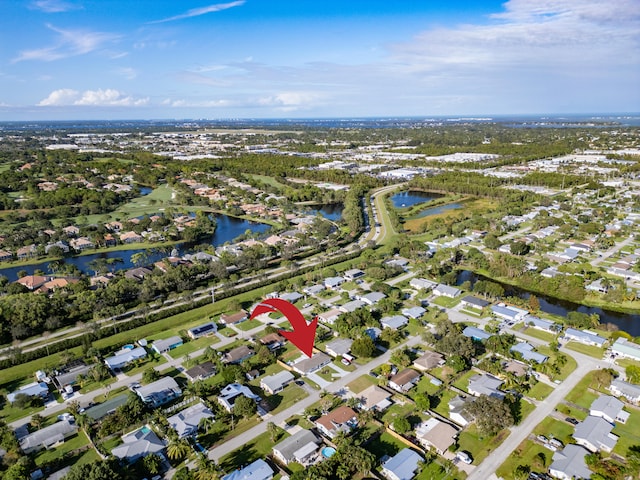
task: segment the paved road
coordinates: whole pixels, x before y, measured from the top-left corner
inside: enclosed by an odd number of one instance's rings
[[[630,237],[623,241],[618,243],[603,253],[603,255],[591,261],[591,266],[596,266],[605,260],[612,256],[625,247],[634,242],[634,237]]]

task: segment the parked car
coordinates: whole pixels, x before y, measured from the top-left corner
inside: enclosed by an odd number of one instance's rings
[[[542,435],[537,435],[537,439],[541,442],[544,443],[548,443],[548,440],[546,436]]]
[[[569,423],[574,424],[572,425],[576,425],[580,422],[578,420],[572,417],[566,417],[565,420],[566,421]]]
[[[460,451],[456,453],[456,458],[466,464],[471,464],[473,460],[472,460],[471,456],[466,452],[464,451]]]

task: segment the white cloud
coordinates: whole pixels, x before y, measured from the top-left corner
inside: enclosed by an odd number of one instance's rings
[[[30,8],[48,13],[59,13],[81,8],[81,7],[72,3],[62,0],[37,0],[31,3]]]
[[[239,0],[228,3],[220,4],[215,4],[204,7],[191,9],[184,13],[178,15],[155,21],[149,22],[147,23],[151,24],[162,23],[188,18],[199,16],[232,8],[244,5],[245,1],[243,0]]]
[[[22,61],[31,60],[52,61],[74,56],[86,54],[96,50],[100,48],[107,43],[114,41],[121,37],[115,34],[76,29],[77,30],[67,29],[67,30],[55,27],[47,23],[47,27],[58,34],[56,41],[52,46],[44,47],[39,49],[25,50],[21,52],[13,61],[14,63]]]
[[[315,105],[320,98],[319,94],[312,92],[288,91],[290,92],[282,92],[271,96],[260,98],[257,103],[261,106],[272,107],[285,111],[290,111],[302,108],[308,108]]]
[[[81,92],[71,89],[59,89],[50,93],[48,97],[39,102],[37,106],[125,106],[132,107],[148,105],[149,101],[149,97],[139,98],[135,98],[124,94],[114,89],[108,89],[88,90]]]
[[[136,78],[137,78],[138,73],[134,68],[130,67],[123,67],[116,69],[116,73],[121,76],[128,80],[132,80]]]

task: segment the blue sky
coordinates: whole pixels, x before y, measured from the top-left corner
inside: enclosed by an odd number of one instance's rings
[[[489,1],[413,0],[325,0],[321,2],[273,0],[180,0],[7,0],[0,3],[0,120],[89,119],[334,117],[552,113],[640,112],[640,5],[637,0],[529,0]]]

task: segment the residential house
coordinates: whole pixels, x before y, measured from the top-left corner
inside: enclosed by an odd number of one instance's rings
[[[359,393],[357,397],[360,401],[360,408],[364,410],[372,410],[382,412],[394,403],[390,399],[392,394],[386,390],[376,385],[372,385]]]
[[[13,259],[13,255],[11,252],[4,250],[0,250],[0,262],[10,261]]]
[[[313,354],[311,358],[305,358],[305,357],[292,365],[293,369],[297,372],[303,375],[307,374],[312,373],[329,364],[333,360],[330,356],[322,352],[318,352]]]
[[[154,351],[160,354],[167,352],[182,345],[183,345],[183,341],[181,337],[177,336],[173,336],[166,339],[161,339],[154,341],[151,347]]]
[[[353,340],[351,339],[340,338],[328,343],[327,342],[325,349],[328,354],[334,357],[342,356],[346,354],[350,351]]]
[[[540,353],[534,351],[534,346],[526,342],[520,342],[510,348],[510,352],[520,354],[524,360],[541,364],[545,362],[548,358],[547,356]]]
[[[37,255],[37,249],[35,245],[36,244],[32,244],[27,246],[21,247],[17,249],[16,254],[17,259],[22,260],[27,259],[33,257]]]
[[[307,295],[312,295],[314,296],[320,293],[325,290],[325,289],[324,285],[314,285],[307,287],[303,288],[303,292]]]
[[[265,391],[272,395],[284,390],[285,387],[295,379],[294,375],[290,372],[286,370],[277,373],[270,376],[264,377],[260,380],[260,387]]]
[[[228,474],[223,476],[221,480],[271,480],[273,477],[273,471],[269,465],[262,459],[259,459],[241,469],[237,469]]]
[[[474,416],[467,412],[466,406],[475,400],[475,397],[465,397],[457,395],[448,402],[449,412],[449,418],[456,423],[464,427],[474,421]]]
[[[67,253],[68,253],[70,249],[68,244],[62,241],[56,241],[58,242],[47,244],[45,247],[45,253],[49,254],[49,252],[52,248],[56,247],[60,248],[62,252]]]
[[[165,444],[158,437],[152,429],[146,425],[134,431],[126,434],[121,437],[123,443],[113,448],[111,452],[114,456],[123,460],[130,464],[134,463],[139,459],[151,454],[161,454],[165,448]]]
[[[596,334],[583,330],[579,330],[571,328],[567,328],[564,334],[564,337],[569,340],[573,340],[589,345],[597,346],[602,348],[606,340],[606,339]]]
[[[439,353],[431,351],[428,351],[422,355],[415,360],[414,359],[413,365],[420,370],[424,371],[429,370],[438,366],[444,365],[445,361],[443,355]]]
[[[426,309],[420,306],[416,306],[414,307],[406,308],[401,311],[402,315],[413,319],[417,319],[421,317],[426,313]]]
[[[487,339],[493,335],[490,333],[476,327],[468,326],[463,330],[462,334],[465,336],[477,341],[483,341]]]
[[[77,251],[83,251],[87,249],[95,248],[95,244],[87,237],[79,237],[81,238],[71,239],[69,243],[71,248]]]
[[[426,291],[434,289],[438,284],[435,282],[426,279],[420,278],[414,278],[410,280],[409,285],[413,288],[417,290],[424,290]]]
[[[349,313],[357,310],[365,306],[365,302],[361,301],[363,300],[355,299],[357,300],[350,301],[341,306],[338,307],[339,310],[344,313]]]
[[[208,322],[201,325],[192,328],[187,330],[187,334],[191,339],[195,339],[215,334],[217,331],[217,324],[214,322]]]
[[[139,243],[143,241],[145,239],[140,235],[133,231],[130,231],[119,234],[119,239],[121,243],[126,244]]]
[[[629,413],[623,410],[624,403],[616,398],[608,395],[602,395],[593,401],[590,407],[590,416],[599,417],[604,419],[613,425],[616,421],[625,424],[629,417]]]
[[[224,354],[222,358],[223,362],[230,364],[237,364],[255,355],[254,351],[250,347],[243,345],[235,348]]]
[[[415,476],[416,471],[418,470],[421,462],[423,462],[423,458],[416,452],[408,448],[404,448],[388,460],[382,465],[382,472],[384,476],[390,480],[412,480]]]
[[[169,425],[175,430],[178,435],[178,438],[184,438],[197,434],[199,426],[204,419],[214,418],[214,416],[210,409],[201,402],[199,402],[176,414],[167,418]]]
[[[396,330],[401,328],[407,325],[408,320],[405,316],[401,315],[396,315],[390,316],[383,317],[380,321],[382,328],[388,328]]]
[[[138,281],[142,281],[146,276],[152,275],[153,271],[145,267],[139,267],[130,269],[125,272],[125,277],[131,279]]]
[[[590,415],[583,421],[576,425],[573,437],[579,445],[583,446],[593,453],[600,450],[607,452],[611,452],[618,440],[618,436],[612,433],[613,425],[608,422],[604,418],[596,417]]]
[[[76,236],[79,234],[80,230],[77,226],[72,225],[62,228],[62,230],[66,235],[71,237]]]
[[[248,312],[243,309],[233,314],[221,314],[220,319],[221,323],[225,325],[237,324],[244,321],[248,319]]]
[[[277,333],[273,332],[266,335],[259,340],[261,344],[266,346],[270,351],[276,350],[282,347],[286,344],[286,338],[281,335]]]
[[[48,277],[36,275],[27,275],[15,281],[15,283],[22,285],[28,289],[32,291],[37,289],[46,283],[49,279]]]
[[[333,324],[339,317],[341,315],[344,313],[342,310],[336,309],[335,308],[326,312],[320,313],[318,316],[319,321],[323,323]]]
[[[386,296],[385,294],[381,292],[369,292],[369,293],[359,296],[358,298],[368,306],[372,306],[376,304],[381,300],[387,297]]]
[[[195,366],[185,371],[185,374],[190,381],[193,382],[206,379],[211,377],[216,374],[216,368],[214,363],[208,361],[201,364]]]
[[[529,312],[525,310],[515,307],[511,306],[499,305],[492,305],[491,308],[492,313],[497,317],[507,321],[515,323],[523,319]]]
[[[563,450],[554,452],[553,457],[553,461],[549,468],[549,473],[554,477],[563,480],[586,479],[590,479],[592,473],[586,465],[585,456],[590,453],[580,445],[570,444],[565,446]]]
[[[332,439],[340,432],[343,432],[348,435],[353,429],[357,427],[357,417],[355,412],[349,406],[343,405],[318,418],[315,423],[319,431],[328,437]]]
[[[321,442],[311,431],[304,429],[300,429],[294,434],[275,445],[272,450],[275,458],[285,465],[288,465],[292,462],[296,462],[304,466],[310,466],[318,457],[318,450]]]
[[[345,271],[343,275],[346,281],[352,281],[365,276],[365,272],[359,269],[352,269]]]
[[[433,290],[433,294],[437,296],[444,296],[450,298],[455,298],[461,294],[462,292],[460,289],[450,286],[442,284],[438,284]]]
[[[484,308],[490,305],[490,302],[471,295],[466,295],[468,296],[463,297],[461,301],[461,306],[464,308],[473,308],[482,310]]]
[[[86,365],[84,362],[80,361],[54,376],[53,380],[58,389],[61,391],[67,386],[74,385],[78,382],[79,377],[87,375],[94,365]]]
[[[147,385],[142,386],[136,389],[135,392],[145,404],[154,408],[165,404],[181,396],[182,395],[182,391],[176,382],[172,377],[164,377]]]
[[[330,278],[325,278],[323,283],[324,283],[325,288],[333,290],[337,288],[345,282],[345,279],[342,277],[328,277]]]
[[[48,449],[64,443],[65,439],[77,433],[78,427],[69,420],[63,420],[46,427],[40,429],[23,437],[19,441],[20,447],[25,454],[29,454],[44,449]]]
[[[453,426],[433,417],[419,425],[416,429],[416,439],[427,449],[432,448],[436,450],[440,455],[444,455],[448,448],[455,443],[458,432]]]
[[[129,348],[125,347],[112,356],[105,359],[104,362],[113,371],[121,369],[131,362],[147,357],[147,352],[144,347]]]
[[[636,404],[640,404],[640,385],[633,384],[628,382],[617,379],[613,379],[609,388],[609,389],[613,395],[620,396],[625,398],[632,403]]]
[[[486,395],[495,397],[500,399],[504,398],[504,393],[499,390],[500,386],[504,383],[504,381],[488,374],[476,374],[469,379],[468,388],[469,393],[475,396]]]
[[[525,324],[534,328],[552,333],[557,333],[559,325],[551,321],[545,320],[532,315],[528,315],[523,318]]]
[[[108,233],[103,236],[103,242],[105,247],[112,247],[117,245],[117,242],[115,238],[112,234]]]
[[[390,387],[397,391],[404,393],[411,389],[419,380],[421,376],[421,374],[415,370],[408,368],[406,368],[390,378],[389,383],[389,387]]]
[[[261,397],[253,393],[249,387],[236,383],[232,383],[223,388],[217,398],[218,402],[229,412],[231,412],[237,398],[242,395],[256,402],[260,402]]]
[[[301,299],[305,298],[304,297],[303,295],[297,292],[288,292],[280,295],[279,298],[283,300],[287,301],[291,303],[294,303]]]
[[[39,397],[45,400],[49,395],[49,389],[47,383],[43,382],[35,382],[21,387],[17,390],[13,392],[7,394],[7,399],[10,403],[14,403],[17,396],[20,395],[25,395],[28,397]]]
[[[639,345],[621,337],[619,337],[613,344],[611,347],[611,352],[622,358],[629,358],[635,360],[640,361],[640,345]]]

